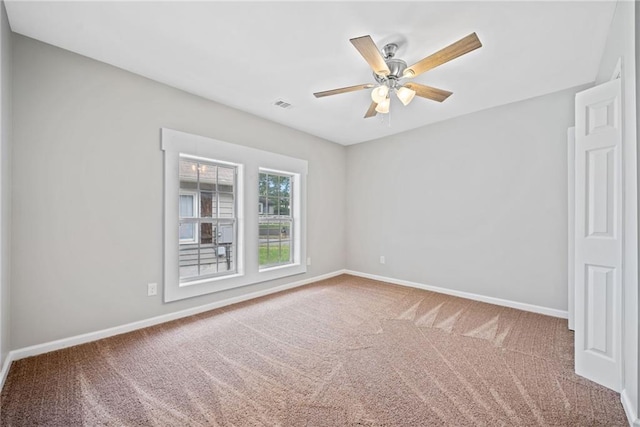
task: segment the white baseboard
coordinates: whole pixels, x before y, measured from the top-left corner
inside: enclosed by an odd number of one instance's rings
[[[629,398],[629,397],[625,388],[621,393],[621,402],[625,412],[630,427],[640,427],[640,420],[637,415],[636,409]]]
[[[561,310],[497,298],[455,290],[414,282],[371,274],[349,270],[344,273],[352,275],[395,284],[410,287],[426,290],[449,295],[473,300],[527,311],[565,319],[568,319],[568,312]]]
[[[27,347],[10,351],[0,372],[0,392],[7,377],[11,363],[16,360],[70,347],[121,334],[197,314],[215,309],[268,295],[345,274],[346,270],[340,270],[263,290],[249,293],[208,304],[176,312],[158,316],[110,328]]]

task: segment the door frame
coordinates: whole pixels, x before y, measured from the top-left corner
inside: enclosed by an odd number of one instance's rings
[[[567,133],[568,175],[567,173],[568,191],[568,269],[567,275],[568,281],[568,329],[575,330],[575,271],[574,267],[575,263],[575,170],[575,126],[568,128]]]

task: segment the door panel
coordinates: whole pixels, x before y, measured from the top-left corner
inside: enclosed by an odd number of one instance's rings
[[[606,147],[586,151],[587,183],[586,193],[588,206],[587,213],[587,237],[600,237],[604,238],[615,239],[614,222],[614,210],[615,196],[614,192],[615,174],[615,154],[616,147]]]
[[[590,265],[586,265],[586,272],[585,301],[588,313],[585,333],[586,337],[585,347],[585,351],[614,360],[614,354],[612,346],[613,330],[613,314],[612,310],[614,298],[615,284],[615,269],[608,267]]]

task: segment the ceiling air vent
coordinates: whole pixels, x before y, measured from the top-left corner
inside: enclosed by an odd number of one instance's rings
[[[292,104],[289,103],[285,101],[278,99],[280,100],[277,100],[272,104],[278,107],[283,109],[287,109],[292,108]]]

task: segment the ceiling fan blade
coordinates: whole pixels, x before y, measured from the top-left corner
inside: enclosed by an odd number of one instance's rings
[[[334,95],[344,93],[361,90],[371,88],[375,86],[374,84],[360,84],[362,85],[357,85],[336,89],[314,93],[314,96],[317,98]]]
[[[425,98],[433,100],[438,102],[442,102],[449,97],[453,93],[448,91],[424,85],[416,83],[408,83],[403,86],[416,92],[416,95]]]
[[[378,48],[369,35],[359,37],[350,39],[351,42],[367,62],[373,71],[378,75],[386,76],[390,74],[390,71],[385,61]]]
[[[475,32],[429,56],[419,61],[405,70],[403,76],[409,78],[414,77],[476,49],[481,47],[482,45]]]
[[[378,104],[376,102],[372,102],[364,117],[365,118],[367,118],[375,116],[377,113],[376,108]]]

